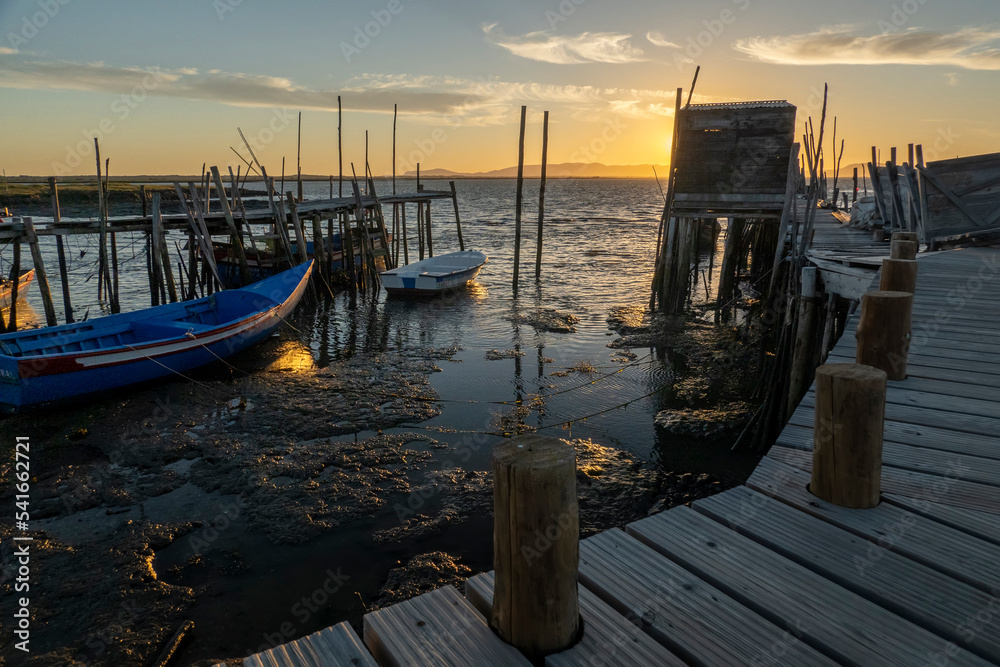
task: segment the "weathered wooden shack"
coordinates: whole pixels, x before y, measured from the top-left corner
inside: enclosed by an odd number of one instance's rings
[[[654,305],[658,298],[660,310],[673,313],[683,310],[687,301],[692,278],[698,278],[699,242],[703,220],[730,219],[719,294],[720,302],[729,298],[734,283],[725,277],[739,273],[738,256],[748,257],[746,241],[769,246],[772,257],[779,233],[778,219],[787,224],[788,206],[794,195],[797,160],[793,147],[796,107],[785,101],[753,101],[677,106],[669,185],[661,227],[652,300]],[[766,251],[751,254],[756,260],[768,255]],[[771,222],[767,225],[750,226],[756,222]]]

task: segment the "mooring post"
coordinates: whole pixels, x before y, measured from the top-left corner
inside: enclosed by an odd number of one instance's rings
[[[492,464],[494,479],[494,547],[495,589],[491,618],[493,627],[502,639],[533,658],[568,649],[577,639],[580,627],[578,592],[579,530],[575,448],[566,441],[551,437],[525,435],[502,441],[493,449]]]
[[[542,158],[541,165],[539,192],[538,226],[537,233],[535,274],[536,282],[540,280],[540,275],[542,258],[543,240],[543,228],[546,180],[548,134],[548,126],[549,112],[544,110],[543,129]]]
[[[524,143],[526,116],[526,106],[521,106],[518,152],[518,162],[516,186],[515,217],[515,233],[512,288],[514,297],[517,297],[520,253],[521,229],[521,217],[523,186]]]
[[[857,342],[856,362],[884,370],[890,380],[902,380],[906,378],[906,367],[911,335],[911,318],[914,294],[910,292],[888,291],[872,291],[865,293],[862,298],[861,314],[856,334]]]
[[[893,291],[914,293],[916,283],[918,262],[914,260],[884,258],[882,262],[879,290],[884,291]]]
[[[455,216],[456,226],[460,250],[464,251],[465,249],[461,226],[457,196],[456,186],[454,181],[449,182],[451,193]]]
[[[57,324],[53,302],[36,232],[31,217],[25,217],[23,220],[25,240],[28,242],[39,288],[43,303],[47,325],[52,327]],[[18,281],[20,276],[13,276],[13,281]]]
[[[839,506],[857,509],[871,508],[879,503],[884,415],[887,376],[884,371],[861,364],[827,364],[816,369],[813,460],[810,490],[816,497]]]
[[[60,279],[64,308],[64,312],[66,323],[74,323],[68,276],[68,266],[66,260],[64,244],[62,236],[57,229],[56,240],[60,274]],[[52,203],[54,225],[58,227],[61,220],[61,213],[59,201],[57,180],[54,176],[48,178]]]

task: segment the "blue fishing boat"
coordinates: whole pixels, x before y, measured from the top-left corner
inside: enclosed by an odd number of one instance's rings
[[[307,262],[267,279],[237,290],[227,290],[196,300],[168,304],[83,322],[0,335],[0,411],[13,412],[21,408],[103,392],[188,371],[244,350],[271,334],[294,309],[307,285],[313,262]]]

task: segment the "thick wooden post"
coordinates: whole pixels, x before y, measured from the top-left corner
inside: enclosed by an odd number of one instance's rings
[[[855,364],[830,364],[819,367],[816,372],[816,398],[814,424],[814,441],[812,475],[810,487],[811,493],[821,499],[840,506],[857,509],[871,508],[879,503],[886,380],[886,373],[870,366]]]
[[[517,297],[520,253],[521,229],[521,217],[523,186],[524,143],[526,116],[526,106],[522,106],[521,109],[518,151],[518,162],[516,186],[515,217],[515,232],[512,287],[513,295]]]
[[[891,242],[890,251],[890,259],[914,260],[916,258],[917,244],[912,241],[897,240]]]
[[[856,362],[884,370],[890,380],[901,380],[906,378],[906,367],[911,335],[911,319],[913,300],[913,294],[908,292],[888,291],[869,291],[862,296],[861,315],[856,333],[857,343]]]
[[[566,441],[535,435],[526,435],[503,441],[494,448],[492,459],[494,479],[494,543],[495,591],[492,612],[492,625],[502,639],[534,658],[567,649],[576,641],[580,627],[578,596],[579,526],[574,447]]]
[[[25,240],[28,242],[39,288],[43,303],[47,325],[54,327],[57,323],[53,302],[38,240],[31,217],[25,217],[23,220]],[[15,275],[12,280],[18,281],[19,277]]]
[[[914,293],[916,283],[918,262],[914,260],[909,260],[885,258],[882,262],[882,266],[879,289],[883,291],[893,291]]]

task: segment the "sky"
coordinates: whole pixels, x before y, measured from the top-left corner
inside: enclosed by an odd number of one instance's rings
[[[701,66],[694,103],[784,99],[798,106],[798,129],[811,114],[818,124],[824,83],[830,85],[829,117],[837,116],[838,141],[845,139],[844,164],[868,160],[872,148],[923,144],[926,160],[1000,151],[1000,5],[994,0],[719,0],[660,2],[633,0],[496,0],[486,3],[451,0],[373,0],[369,2],[219,0],[0,0],[0,165],[8,175],[87,175],[95,172],[94,136],[114,175],[201,173],[202,164],[237,167],[248,155],[239,128],[270,175],[296,172],[298,113],[302,113],[301,169],[310,174],[337,174],[338,96],[342,104],[344,169],[364,170],[366,130],[373,173],[392,172],[393,104],[398,105],[396,173],[436,167],[471,173],[516,165],[520,106],[527,105],[526,164],[540,163],[543,110],[550,111],[548,162],[668,163],[676,88],[689,92],[696,65]],[[834,150],[829,128],[826,151]]]

